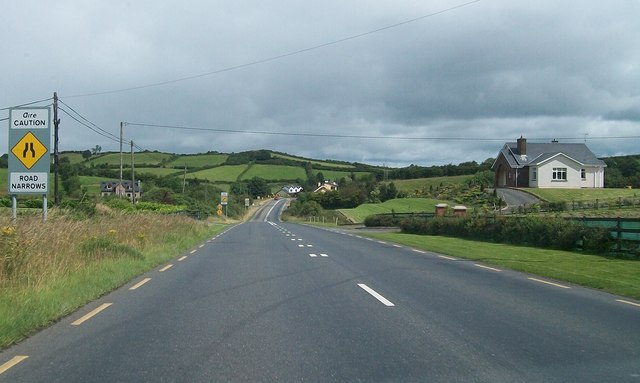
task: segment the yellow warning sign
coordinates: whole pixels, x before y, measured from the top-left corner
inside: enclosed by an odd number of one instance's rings
[[[29,132],[22,138],[18,141],[11,151],[17,158],[27,169],[31,169],[36,164],[40,158],[46,154],[48,150],[36,137],[33,133]]]

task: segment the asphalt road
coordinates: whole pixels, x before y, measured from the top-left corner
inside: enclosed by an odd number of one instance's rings
[[[518,206],[529,205],[533,204],[540,203],[540,200],[534,196],[530,194],[516,189],[508,188],[499,188],[496,189],[498,196],[502,198],[507,204],[508,208],[513,208]]]
[[[236,226],[88,306],[0,355],[0,382],[499,382],[640,382],[640,306],[628,299],[531,276],[358,237],[354,234],[279,222],[277,215],[284,202],[270,203],[252,221]]]

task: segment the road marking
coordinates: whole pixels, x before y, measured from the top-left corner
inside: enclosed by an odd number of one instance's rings
[[[640,304],[624,300],[618,299],[615,300],[618,301],[618,302],[639,307],[640,307]]]
[[[328,255],[324,253],[321,253],[320,256],[323,257],[328,257]]]
[[[187,256],[186,255],[181,257],[177,260],[180,262],[185,261],[183,260],[187,259]]]
[[[567,289],[571,288],[570,287],[555,283],[539,279],[530,277],[528,279],[532,281],[536,281],[537,282],[546,284],[561,288]]]
[[[171,268],[172,266],[173,268],[173,264],[169,264],[159,270],[159,272],[164,272]]]
[[[190,254],[193,254],[197,252],[197,249],[195,249],[191,251]]]
[[[132,291],[137,289],[143,285],[151,280],[151,278],[145,278],[136,284],[130,287],[130,288],[128,289]]]
[[[308,255],[311,257],[317,257],[317,254],[314,254],[312,253]]]
[[[421,250],[413,249],[411,250],[417,253],[424,254],[426,254],[426,252]]]
[[[298,239],[296,240],[298,241],[302,241],[304,240],[300,238]]]
[[[437,257],[449,260],[458,260],[455,258],[442,255],[440,255]]]
[[[305,246],[303,244],[299,244],[298,247],[302,248]]]
[[[404,247],[403,246],[396,244],[394,244],[393,247],[400,248]]]
[[[395,306],[394,304],[378,293],[374,290],[369,287],[365,284],[358,284],[358,286],[367,292],[378,300],[386,306],[390,307]]]
[[[495,268],[487,266],[482,265],[480,264],[474,263],[475,266],[485,269],[498,272],[501,272],[502,270]]]
[[[307,247],[311,248],[314,246],[309,244],[305,246],[307,246]]]
[[[0,374],[4,373],[5,372],[16,365],[28,358],[28,356],[14,356],[12,359],[5,363],[1,365],[0,366]]]
[[[293,239],[289,239],[292,241],[296,241],[296,239],[292,238]]]
[[[206,245],[202,244],[198,247],[201,248],[202,248]]]
[[[386,242],[382,241],[376,241],[380,244],[388,244]]]
[[[71,325],[77,326],[81,324],[95,316],[113,304],[111,303],[105,303],[100,306],[87,314],[86,315],[71,323]]]

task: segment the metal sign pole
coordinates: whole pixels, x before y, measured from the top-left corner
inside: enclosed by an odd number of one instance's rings
[[[12,219],[14,224],[16,223],[17,215],[17,200],[16,195],[12,195]]]
[[[46,222],[47,218],[48,209],[47,202],[47,195],[45,194],[43,194],[43,223]]]

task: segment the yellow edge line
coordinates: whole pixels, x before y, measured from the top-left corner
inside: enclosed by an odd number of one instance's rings
[[[2,374],[11,368],[28,358],[28,356],[16,356],[4,364],[0,365],[0,374]]]
[[[539,279],[529,277],[528,279],[532,281],[534,281],[550,285],[557,287],[566,289],[570,289],[570,287],[555,283]]]
[[[187,260],[187,256],[183,256],[179,258],[178,261],[180,262],[185,260],[186,258]]]
[[[130,287],[129,290],[135,290],[151,280],[151,278],[145,278],[136,284]]]
[[[616,301],[622,303],[635,306],[640,307],[640,304],[624,300],[618,299],[616,299]]]
[[[168,265],[160,269],[159,272],[163,272],[171,268],[172,266],[173,268],[173,264],[168,264]]]
[[[487,269],[492,271],[501,272],[502,270],[496,268],[485,266],[480,264],[474,263],[475,266],[480,268]]]
[[[84,316],[77,320],[71,323],[71,325],[77,326],[81,324],[90,319],[99,313],[107,308],[113,304],[111,303],[105,303],[100,306]]]
[[[193,254],[197,252],[197,249],[195,249],[191,251],[190,254]]]

